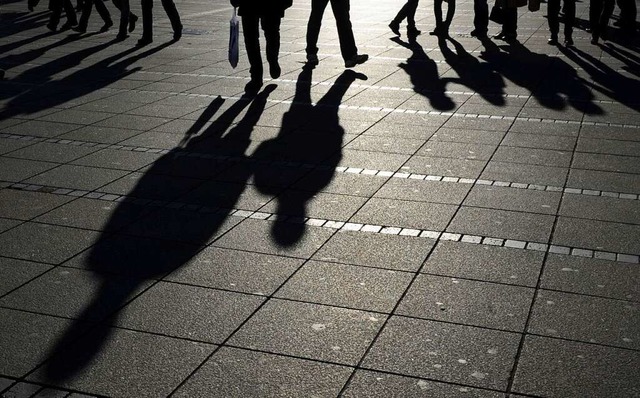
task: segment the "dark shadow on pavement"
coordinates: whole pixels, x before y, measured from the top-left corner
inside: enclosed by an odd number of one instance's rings
[[[307,175],[299,190],[288,190],[277,196],[277,217],[271,232],[276,243],[282,246],[291,246],[300,240],[305,230],[305,225],[302,221],[306,216],[306,203],[333,179],[335,169],[342,157],[341,153],[344,131],[340,124],[338,113],[342,99],[352,83],[357,79],[366,80],[366,76],[351,70],[344,71],[336,80],[329,90],[316,104],[312,103],[310,92],[311,88],[313,67],[306,63],[297,80],[295,95],[290,109],[284,114],[278,136],[261,144],[253,155],[256,160],[275,160],[283,162],[291,161],[307,165],[323,164],[321,170],[314,170]],[[273,182],[278,180],[273,177],[274,169],[266,167],[257,167],[255,171],[255,183],[259,191],[266,194],[277,195],[282,188]]]
[[[245,188],[245,184],[239,183],[235,191],[219,196],[218,183],[211,178],[220,168],[213,159],[189,156],[198,141],[205,138],[232,157],[246,157],[245,153],[253,129],[264,109],[269,95],[275,88],[271,84],[254,98],[243,96],[218,118],[232,121],[248,106],[247,111],[241,120],[227,132],[217,130],[212,133],[206,130],[196,137],[192,130],[183,145],[162,156],[144,172],[128,195],[129,199],[119,203],[93,247],[73,260],[75,265],[93,271],[100,282],[100,288],[92,301],[73,324],[56,343],[50,354],[51,359],[43,365],[47,384],[59,386],[78,375],[98,356],[111,335],[111,326],[118,323],[118,310],[152,284],[187,263],[217,236],[232,227],[239,220],[229,220],[229,213]],[[191,169],[199,178],[174,177],[166,171]],[[165,205],[176,200],[192,204],[199,203],[197,212],[193,207],[177,208]],[[220,109],[222,102],[219,97],[205,113],[210,116]],[[78,340],[77,336],[86,330],[86,320],[99,322]]]

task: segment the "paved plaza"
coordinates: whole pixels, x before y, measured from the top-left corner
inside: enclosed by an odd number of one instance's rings
[[[359,51],[371,55],[367,63],[345,71],[334,21],[328,8],[320,38],[319,66],[305,66],[305,35],[311,0],[295,0],[282,23],[281,78],[266,81],[256,96],[243,94],[250,75],[242,41],[239,66],[232,70],[227,59],[231,8],[225,0],[177,0],[185,29],[181,41],[171,42],[173,32],[159,1],[155,4],[154,43],[136,48],[142,24],[124,42],[115,41],[117,29],[99,33],[101,22],[95,10],[87,34],[49,32],[46,1],[29,14],[26,1],[3,0],[0,6],[0,68],[7,70],[0,84],[0,397],[640,397],[640,42],[613,35],[614,41],[590,45],[587,0],[578,2],[575,47],[549,46],[545,3],[538,13],[519,8],[518,43],[473,39],[473,1],[459,0],[448,40],[427,34],[434,26],[433,1],[423,0],[418,10],[418,41],[395,36],[387,26],[405,0],[352,0],[352,20]],[[489,34],[497,34],[500,27],[491,23]]]

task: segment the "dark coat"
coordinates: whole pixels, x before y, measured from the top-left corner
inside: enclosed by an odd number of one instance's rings
[[[243,16],[274,17],[284,17],[284,11],[292,5],[292,0],[230,0],[232,6],[238,7],[238,15]]]

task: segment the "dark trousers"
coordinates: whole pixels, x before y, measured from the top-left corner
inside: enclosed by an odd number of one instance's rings
[[[513,37],[517,36],[517,7],[507,7],[503,9],[504,21],[502,27],[502,33],[509,36],[513,36]]]
[[[474,28],[478,33],[482,33],[486,34],[488,30],[489,12],[487,0],[474,0],[474,18],[473,22],[474,24]]]
[[[615,5],[615,0],[590,0],[590,9],[589,14],[592,36],[597,39],[606,34],[606,30]]]
[[[84,0],[82,12],[80,19],[78,24],[80,28],[86,29],[88,25],[89,18],[91,14],[94,4],[97,11],[100,16],[105,23],[111,22],[111,17],[110,13],[105,5],[103,0]]]
[[[342,57],[346,60],[353,58],[357,53],[357,48],[356,46],[349,14],[350,8],[350,4],[349,0],[312,0],[311,11],[310,17],[308,22],[306,39],[307,43],[306,50],[307,54],[316,55],[318,51],[317,43],[324,12],[330,1],[332,9],[336,21]]]
[[[153,0],[141,0],[143,27],[143,37],[151,39],[153,36]],[[180,31],[182,28],[180,17],[177,9],[173,0],[162,0],[161,3],[171,23],[174,32]]]
[[[73,25],[77,24],[77,19],[74,7],[70,0],[51,0],[51,9],[52,13],[50,17],[50,21],[49,24],[53,26],[57,26],[60,20],[62,11],[64,9],[67,19],[67,23]]]
[[[392,21],[399,23],[405,19],[407,19],[407,23],[409,27],[415,27],[415,16],[419,2],[419,0],[408,0],[405,4],[400,10],[396,16]]]
[[[443,0],[434,0],[434,11],[436,23],[436,28],[444,26],[448,28],[452,22],[453,16],[455,12],[455,0],[447,0],[447,13],[446,18],[443,22],[442,13],[442,6]]]
[[[560,0],[548,0],[547,16],[548,20],[549,29],[552,36],[557,37],[559,30],[559,24]],[[565,38],[571,38],[574,24],[576,11],[575,0],[563,0],[564,4],[563,8],[564,14],[564,34]]]
[[[263,76],[263,69],[259,38],[259,25],[261,25],[265,37],[267,62],[272,63],[277,62],[279,53],[280,43],[280,29],[281,17],[261,17],[251,15],[247,16],[242,16],[243,33],[247,55],[250,65],[250,72],[252,79],[256,79],[261,80]]]
[[[631,32],[635,32],[636,30],[637,7],[636,0],[617,0],[617,3],[620,9],[620,28],[624,31]]]

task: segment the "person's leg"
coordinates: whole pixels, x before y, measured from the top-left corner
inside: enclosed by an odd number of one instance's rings
[[[419,0],[408,0],[406,5],[405,6],[407,9],[406,13],[407,25],[409,30],[416,30],[415,15],[416,14],[419,2]]]
[[[599,29],[598,27],[600,15],[602,11],[602,0],[589,0],[589,28],[592,34],[592,36],[597,42],[597,37],[599,37]]]
[[[94,4],[94,0],[85,0],[83,6],[82,12],[79,19],[78,26],[73,30],[75,31],[83,33],[87,30],[89,18]],[[96,4],[96,10],[98,7]]]
[[[438,34],[441,32],[443,23],[442,12],[442,6],[443,0],[434,0],[434,9],[435,25],[435,29],[430,33],[433,34]]]
[[[278,78],[282,72],[278,62],[280,43],[280,29],[281,17],[263,17],[261,20],[262,30],[263,28],[266,44],[266,52],[267,58],[270,68],[270,74],[272,78]]]
[[[346,61],[353,58],[357,55],[357,49],[350,19],[350,4],[349,0],[331,0],[331,6],[336,22],[338,34],[342,57]]]
[[[63,6],[63,0],[50,0],[50,5],[51,13],[50,17],[49,22],[47,26],[50,30],[55,31],[60,20]]]
[[[317,45],[323,15],[329,0],[311,0],[311,12],[307,26],[306,41],[306,51],[308,60],[317,62],[317,54],[318,50]]]
[[[547,17],[550,34],[549,44],[554,45],[558,44],[559,22],[560,0],[548,0],[547,9]]]
[[[471,33],[472,36],[477,37],[486,37],[488,30],[488,23],[489,13],[487,0],[474,0],[474,29]]]
[[[517,7],[508,7],[503,9],[504,15],[504,21],[502,31],[502,33],[505,39],[515,39],[517,36]]]
[[[120,17],[119,28],[117,38],[120,39],[124,39],[128,36],[127,32],[128,32],[130,13],[130,4],[129,0],[113,0],[115,5],[119,9],[120,13]]]
[[[143,25],[143,30],[141,39],[138,42],[139,45],[143,45],[151,43],[153,40],[153,0],[141,0],[141,4]]]
[[[250,72],[252,80],[262,80],[263,74],[262,57],[261,59],[259,36],[259,19],[257,16],[245,15],[241,17],[242,21],[242,28],[246,51],[247,51],[247,55],[250,65]]]
[[[447,11],[446,18],[444,22],[444,27],[447,32],[449,28],[450,27],[455,13],[456,7],[456,5],[455,0],[448,0],[447,3]]]
[[[162,0],[161,2],[164,9],[171,23],[174,34],[174,40],[178,40],[181,38],[182,34],[183,25],[182,25],[179,13],[173,0]]]
[[[575,23],[575,19],[576,9],[575,0],[564,0],[564,4],[565,12],[564,21],[565,25],[564,27],[565,45],[573,45],[572,35],[574,23]]]
[[[63,28],[70,28],[73,26],[77,25],[78,22],[75,10],[75,8],[71,2],[71,0],[64,0],[63,3],[63,7],[67,18],[67,22],[63,25]]]
[[[604,2],[601,15],[598,23],[600,32],[600,37],[606,40],[607,36],[607,31],[609,20],[613,12],[615,5],[615,0],[604,0]]]
[[[130,4],[129,2],[128,24],[128,32],[133,32],[135,29],[135,25],[139,17],[130,11]],[[124,6],[122,0],[112,0],[114,4],[115,7],[122,13],[122,10]],[[121,16],[122,19],[122,14]]]

